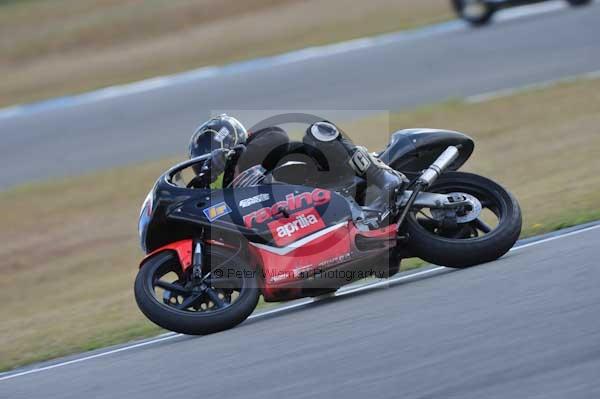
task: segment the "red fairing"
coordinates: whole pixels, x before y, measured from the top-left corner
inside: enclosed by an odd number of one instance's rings
[[[140,268],[144,264],[147,259],[156,254],[162,252],[170,250],[176,252],[183,270],[184,272],[191,266],[192,262],[192,239],[188,239],[172,243],[171,243],[156,250],[152,252],[145,257],[140,264]]]
[[[357,235],[374,239],[379,239],[383,242],[387,242],[387,246],[391,246],[396,245],[397,233],[397,225],[393,224],[376,230],[368,231],[361,231],[353,224],[351,224],[350,231],[349,230],[351,242],[355,242]]]
[[[294,282],[306,271],[329,267],[349,260],[351,253],[351,247],[348,223],[343,223],[317,232],[305,237],[286,247],[280,248],[257,244],[251,244],[252,252],[262,265],[265,278],[265,293],[268,297],[270,291],[280,284]]]

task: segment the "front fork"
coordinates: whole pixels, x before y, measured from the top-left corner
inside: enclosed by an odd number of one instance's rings
[[[140,263],[140,267],[143,267],[147,260],[153,256],[161,252],[170,251],[174,252],[177,256],[183,272],[185,274],[191,269],[190,274],[194,280],[207,277],[203,273],[204,261],[203,263],[204,241],[201,237],[198,237],[193,239],[186,239],[168,244],[146,255]]]
[[[422,172],[418,178],[411,193],[405,192],[403,196],[409,195],[405,203],[400,205],[405,207],[404,208],[397,222],[397,227],[400,228],[411,208],[416,204],[419,197],[420,197],[421,191],[431,186],[439,177],[459,156],[459,151],[457,147],[453,146],[449,146],[429,167],[429,168]],[[440,199],[437,199],[433,205],[434,207],[443,205]]]

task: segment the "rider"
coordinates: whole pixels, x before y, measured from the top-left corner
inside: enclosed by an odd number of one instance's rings
[[[200,126],[192,136],[188,152],[191,158],[211,153],[210,165],[205,166],[205,172],[210,171],[210,188],[223,188],[232,180],[234,175],[253,165],[261,164],[265,169],[270,170],[285,156],[289,146],[289,139],[284,130],[278,127],[271,127],[249,134],[238,120],[225,114],[222,114],[209,120]],[[351,140],[332,123],[325,121],[320,121],[310,125],[302,139],[306,152],[317,151],[325,154],[331,163],[343,162],[350,167],[352,171],[376,186],[381,190],[380,199],[372,205],[385,213],[393,208],[393,201],[397,195],[402,193],[408,183],[406,177],[382,162],[364,147],[354,145]],[[330,153],[337,155],[330,158]]]
[[[328,159],[343,159],[356,174],[366,179],[368,184],[374,184],[380,191],[379,198],[368,205],[384,213],[388,211],[395,211],[395,198],[404,191],[409,182],[403,174],[391,168],[364,147],[355,145],[344,132],[331,122],[323,121],[311,124],[303,137],[303,142],[306,147],[325,152]],[[332,157],[329,153],[338,155]]]

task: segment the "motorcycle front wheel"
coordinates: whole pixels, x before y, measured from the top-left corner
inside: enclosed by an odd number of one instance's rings
[[[207,246],[204,254],[206,269],[205,275],[198,281],[183,273],[178,257],[171,251],[158,253],[145,262],[138,272],[134,287],[136,301],[142,313],[157,325],[175,332],[192,335],[202,335],[221,331],[232,328],[246,319],[256,307],[260,291],[257,285],[256,273],[246,268],[236,254],[224,249]]]
[[[412,253],[429,263],[455,268],[464,268],[495,260],[507,253],[517,240],[521,232],[522,220],[521,210],[517,201],[507,190],[491,180],[475,174],[462,172],[446,172],[427,190],[434,193],[451,194],[460,198],[469,198],[473,206],[457,212],[423,209],[412,211],[408,214],[404,227],[409,237],[408,245]]]

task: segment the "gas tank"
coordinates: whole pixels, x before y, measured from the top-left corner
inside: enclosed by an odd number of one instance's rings
[[[213,191],[206,201],[196,206],[202,210],[201,218],[212,227],[238,231],[250,241],[279,247],[283,247],[319,231],[349,220],[352,216],[348,202],[340,195],[325,189],[295,185],[275,184]]]

